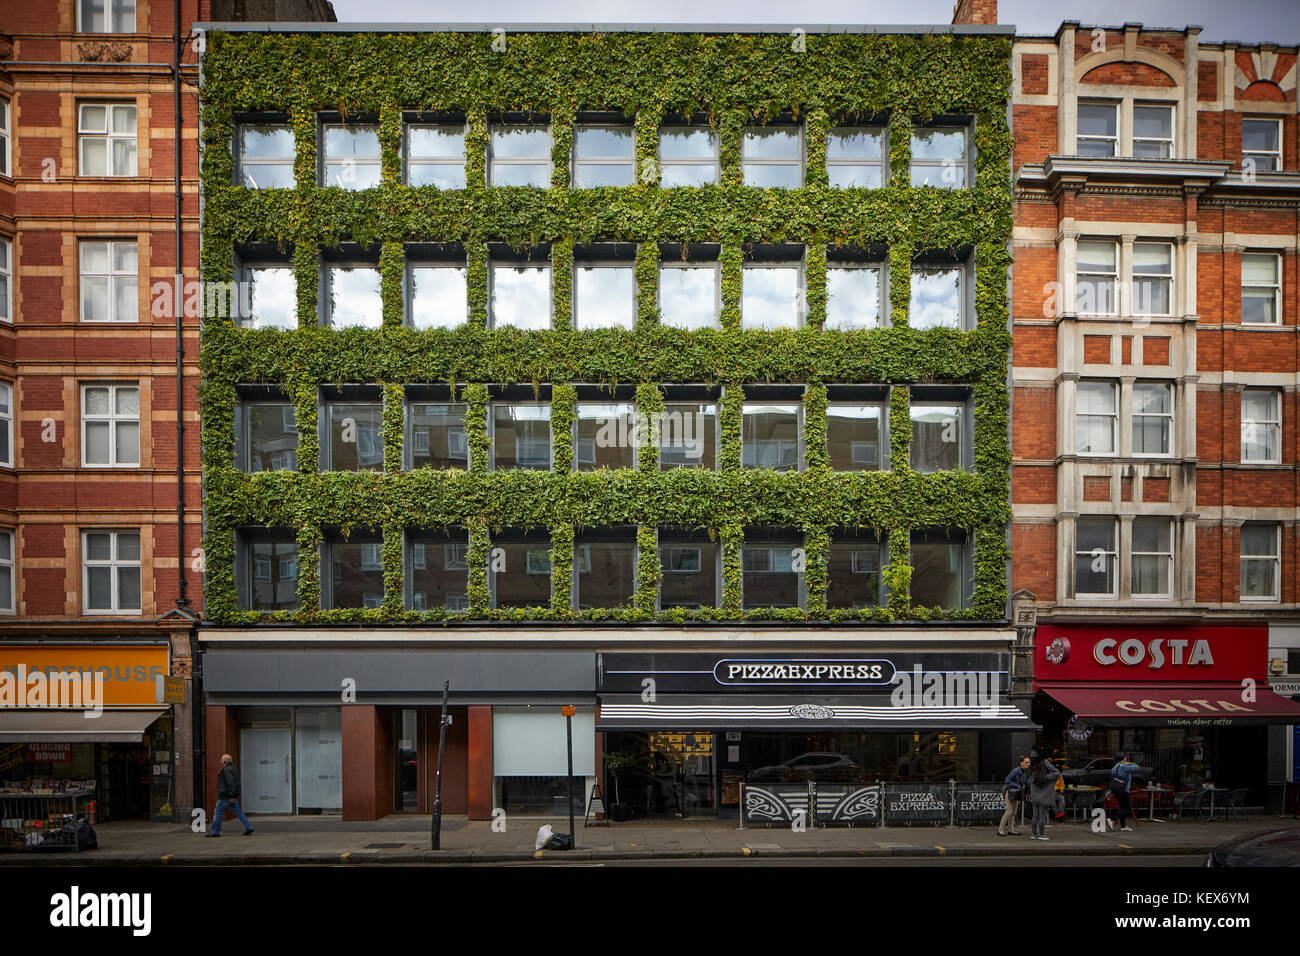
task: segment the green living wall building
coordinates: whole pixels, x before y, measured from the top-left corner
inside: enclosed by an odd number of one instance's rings
[[[1008,701],[1014,635],[1007,622],[1010,27],[766,28],[357,26],[247,30],[212,24],[202,59],[202,406],[206,575],[203,680],[208,752],[241,751],[252,808],[369,818],[428,807],[443,682],[450,682],[446,812],[548,814],[566,806],[562,704],[575,704],[575,772],[626,815],[735,813],[742,781],[780,817],[809,778],[846,795],[874,781],[973,781],[1004,772],[1015,732],[1031,725]],[[903,694],[920,670],[993,694],[983,705]]]

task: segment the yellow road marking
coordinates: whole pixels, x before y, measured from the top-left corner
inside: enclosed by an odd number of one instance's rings
[[[534,859],[543,859],[543,850],[536,850],[534,853]]]
[[[751,849],[748,847],[742,847],[742,852],[744,856],[751,856]]]
[[[941,856],[946,855],[946,848],[940,845],[935,845],[936,848]]]
[[[346,862],[350,855],[351,851],[347,851],[342,853],[340,857],[340,862]]]
[[[160,862],[166,863],[174,854],[169,853],[161,857]]]

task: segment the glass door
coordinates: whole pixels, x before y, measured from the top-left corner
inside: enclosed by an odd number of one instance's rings
[[[418,710],[414,708],[401,708],[394,713],[394,810],[401,812],[416,812],[418,808],[419,759],[418,754]]]
[[[241,806],[246,812],[288,814],[292,812],[291,752],[292,748],[290,728],[268,728],[246,727],[241,730],[240,744],[241,768]]]

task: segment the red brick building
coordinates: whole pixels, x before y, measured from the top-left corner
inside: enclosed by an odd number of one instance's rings
[[[1297,567],[1297,316],[1300,312],[1296,252],[1300,226],[1295,45],[1204,43],[1198,29],[1101,28],[1066,21],[1053,37],[1020,37],[1013,59],[1014,176],[1012,589],[1037,609],[1038,625],[1077,627],[1076,652],[1110,660],[1093,642],[1109,634],[1178,641],[1179,628],[1197,624],[1270,626],[1273,646],[1290,641],[1300,614]],[[1222,779],[1263,758],[1264,734],[1213,740],[1184,747],[1124,729],[1070,743],[1081,750],[1139,748],[1167,764],[1163,774]],[[1286,748],[1276,728],[1268,782],[1281,782]],[[1035,654],[1039,685],[1053,665],[1040,638]],[[1230,679],[1262,679],[1268,661],[1262,657],[1249,672]]]

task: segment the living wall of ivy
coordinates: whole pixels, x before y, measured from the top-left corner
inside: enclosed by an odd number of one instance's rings
[[[293,34],[210,34],[202,66],[202,276],[206,282],[228,282],[237,248],[267,242],[283,250],[298,279],[298,327],[290,331],[240,329],[225,315],[205,316],[201,350],[207,618],[217,623],[501,619],[1002,619],[1005,607],[1009,476],[1007,287],[1010,229],[1009,37],[993,35],[813,34],[800,46],[788,35],[509,33],[500,52],[489,33]],[[640,447],[638,468],[568,473],[576,384],[634,385],[641,412],[657,408],[663,382],[721,386],[719,469],[659,471],[654,446]],[[263,615],[238,610],[235,582],[235,529],[247,525],[295,528],[300,547],[313,554],[327,528],[382,527],[385,594],[381,608],[320,610],[316,561],[300,561],[299,611]],[[320,385],[379,383],[385,395],[383,472],[320,472],[317,467],[316,404]],[[634,330],[573,330],[569,266],[575,246],[600,241],[637,243],[638,308]],[[909,467],[909,387],[918,383],[961,383],[974,395],[974,470],[920,474]],[[469,470],[402,470],[402,385],[438,382],[461,387],[468,406]],[[491,471],[486,417],[490,385],[551,385],[556,471]],[[460,242],[468,254],[469,322],[454,329],[410,329],[401,325],[405,242]],[[487,244],[550,248],[556,329],[536,332],[487,328]],[[805,245],[806,325],[798,330],[757,331],[741,329],[741,269],[747,244],[774,242]],[[722,328],[684,332],[660,324],[656,298],[660,243],[716,243],[722,248]],[[889,384],[889,470],[851,473],[830,470],[825,439],[826,384]],[[401,536],[406,528],[469,529],[468,613],[404,610]],[[746,388],[776,383],[805,386],[805,469],[795,474],[741,468],[741,404]],[[232,459],[238,384],[277,383],[298,407],[300,470],[242,474]],[[708,529],[723,545],[723,585],[719,609],[654,611],[660,575],[654,528],[668,524]],[[794,527],[805,535],[807,608],[742,611],[740,546],[746,526]],[[634,525],[639,549],[636,592],[624,608],[578,613],[569,609],[575,532],[612,525]],[[889,246],[889,328],[848,332],[825,330],[827,248]],[[965,610],[917,607],[910,598],[909,532],[937,524],[967,529],[976,543],[974,597]],[[969,332],[908,327],[910,264],[919,252],[974,249],[976,327]],[[318,325],[319,255],[345,241],[376,250],[382,280],[382,328],[329,329]],[[547,608],[492,610],[487,573],[492,528],[545,527],[551,533],[553,598]],[[467,189],[403,186],[401,136],[406,111],[446,111],[467,117]],[[570,149],[576,117],[584,111],[618,111],[635,124],[638,183],[628,187],[570,189]],[[514,111],[547,114],[553,137],[553,179],[549,189],[485,185],[489,117]],[[827,609],[827,554],[834,527],[870,528],[889,540],[885,606],[861,610]],[[317,186],[318,115],[326,111],[379,125],[383,181],[364,192]],[[251,190],[234,184],[232,138],[241,115],[282,113],[294,132],[296,189]],[[697,188],[660,188],[656,171],[656,129],[668,116],[704,114],[720,136],[721,183]],[[910,129],[944,115],[973,118],[974,180],[962,190],[909,186]],[[784,114],[803,120],[807,160],[803,188],[745,188],[739,159],[742,130]],[[875,190],[827,187],[825,135],[844,119],[877,121],[889,129],[889,183]]]

